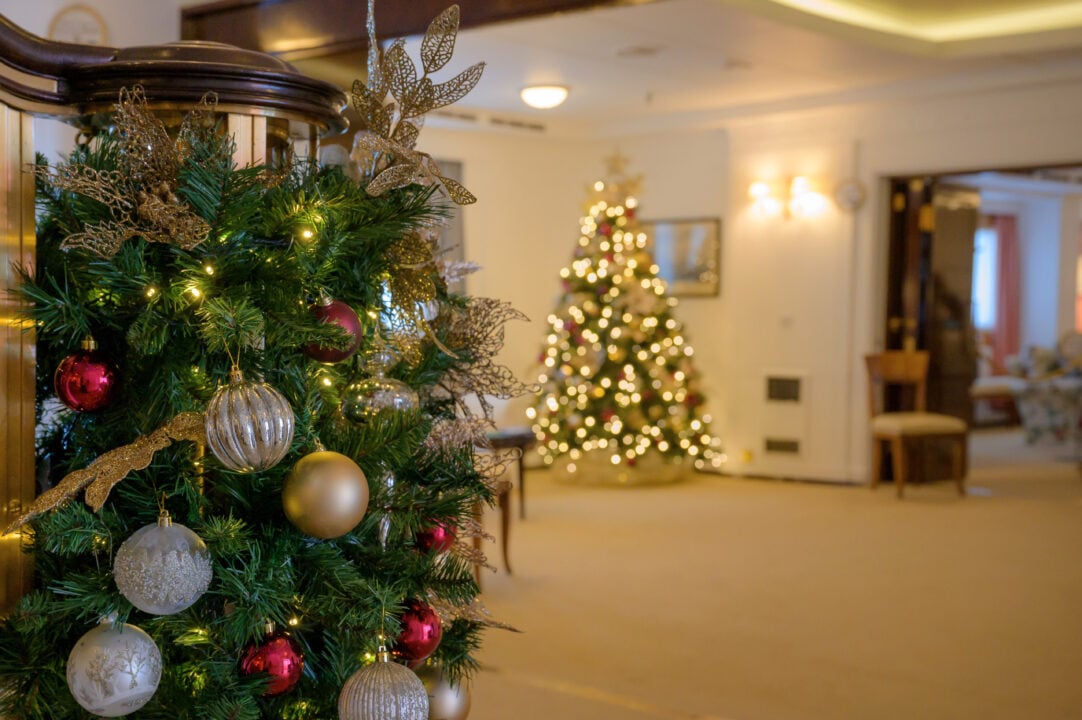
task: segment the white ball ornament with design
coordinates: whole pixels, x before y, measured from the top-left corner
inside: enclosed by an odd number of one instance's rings
[[[347,680],[340,694],[338,705],[339,720],[428,720],[429,714],[428,695],[422,682],[414,672],[405,666],[390,661],[390,653],[381,645],[375,663],[361,668]]]
[[[162,666],[160,651],[150,636],[134,625],[116,623],[109,617],[80,638],[69,655],[66,672],[68,686],[77,703],[91,713],[104,717],[120,717],[139,710],[152,698],[160,681]]]
[[[277,464],[289,451],[294,432],[294,414],[289,402],[282,394],[267,383],[246,381],[238,367],[230,371],[228,384],[218,389],[208,405],[205,415],[205,427],[208,446],[219,461],[229,469],[239,472],[255,472],[267,469]]]
[[[212,577],[211,559],[205,544],[197,534],[185,526],[173,523],[168,513],[163,511],[156,524],[148,525],[137,531],[121,545],[114,561],[114,579],[119,590],[134,606],[145,612],[158,615],[171,615],[186,609],[199,599],[208,588]]]

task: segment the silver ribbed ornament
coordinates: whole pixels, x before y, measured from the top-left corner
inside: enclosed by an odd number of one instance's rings
[[[360,669],[347,680],[341,692],[338,703],[339,720],[428,720],[429,705],[427,692],[422,682],[414,672],[405,666],[390,661],[390,654],[385,647],[380,647],[376,662]]]
[[[205,415],[205,427],[208,445],[215,456],[225,467],[238,472],[254,472],[267,469],[277,464],[289,451],[294,432],[294,414],[287,399],[267,383],[246,381],[238,367],[230,371],[228,384],[218,389],[208,405]]]
[[[173,523],[168,513],[163,511],[156,524],[148,525],[138,530],[121,545],[114,561],[113,573],[118,590],[137,608],[145,612],[158,615],[171,615],[186,609],[199,599],[208,588],[212,577],[211,559],[205,544],[197,534],[185,526]]]
[[[66,672],[68,686],[77,703],[91,713],[104,717],[120,717],[136,711],[145,705],[154,694],[160,681],[162,665],[160,652],[150,635],[134,625],[116,623],[109,617],[80,638],[69,655]]]

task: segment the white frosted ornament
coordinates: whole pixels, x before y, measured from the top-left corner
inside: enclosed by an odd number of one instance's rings
[[[347,680],[340,694],[338,705],[339,720],[428,720],[429,707],[428,696],[423,683],[414,672],[405,666],[392,662],[390,654],[385,647],[380,646],[376,662],[361,668]]]
[[[150,636],[135,625],[115,623],[112,618],[108,618],[81,637],[70,653],[67,664],[67,684],[73,696],[80,706],[93,714],[104,717],[120,717],[136,711],[144,706],[154,694],[160,681],[162,666],[160,651]]]
[[[138,530],[121,545],[114,561],[113,575],[118,589],[134,606],[145,612],[158,615],[175,614],[191,606],[208,589],[212,576],[211,560],[205,544],[197,534],[185,526],[173,523],[168,513],[163,511],[156,524],[148,525]]]
[[[246,381],[238,367],[234,367],[229,373],[229,383],[217,390],[207,407],[204,422],[208,446],[214,455],[225,467],[238,472],[255,472],[267,469],[277,464],[288,453],[294,434],[294,413],[286,397],[267,383]]]

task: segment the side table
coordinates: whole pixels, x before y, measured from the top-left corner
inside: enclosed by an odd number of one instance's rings
[[[527,451],[536,445],[537,439],[530,427],[516,426],[488,433],[488,440],[494,450],[518,448],[520,452],[517,460],[519,491],[519,504],[520,518],[524,520],[526,516],[525,507],[525,467],[524,456]]]
[[[524,453],[535,445],[537,441],[536,437],[528,427],[513,427],[491,432],[487,435],[491,449],[496,450],[519,449],[517,461],[519,492],[520,517],[525,519],[525,472]],[[509,538],[511,518],[510,488],[499,495],[498,502],[501,518],[501,546],[504,565],[508,574],[512,573],[509,558]],[[475,571],[475,577],[479,588],[481,583],[479,566]],[[474,547],[480,550],[482,538],[474,538]],[[477,515],[480,519],[482,510],[478,504]]]

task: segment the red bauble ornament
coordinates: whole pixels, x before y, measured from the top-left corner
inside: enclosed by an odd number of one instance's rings
[[[289,635],[282,633],[271,633],[262,643],[249,645],[240,661],[240,670],[243,675],[264,674],[270,676],[271,681],[265,693],[268,696],[279,695],[292,689],[300,679],[304,665],[303,654],[298,644]]]
[[[344,348],[324,346],[313,343],[304,346],[304,353],[313,359],[326,363],[335,363],[350,357],[359,347],[362,335],[361,323],[355,311],[346,303],[328,298],[322,298],[308,309],[323,323],[335,323],[354,339],[351,344]]]
[[[445,552],[453,545],[456,539],[456,531],[453,525],[448,522],[437,522],[431,526],[417,533],[415,537],[415,544],[418,549],[426,553],[433,552],[437,554]]]
[[[116,390],[115,371],[98,350],[95,342],[89,338],[82,343],[83,349],[65,358],[57,368],[54,374],[54,389],[59,399],[70,409],[81,412],[92,412],[102,409],[112,401]]]
[[[433,609],[425,603],[416,599],[406,600],[405,609],[400,619],[401,631],[395,643],[394,654],[405,660],[412,667],[417,667],[435,651],[443,635],[439,617]]]

